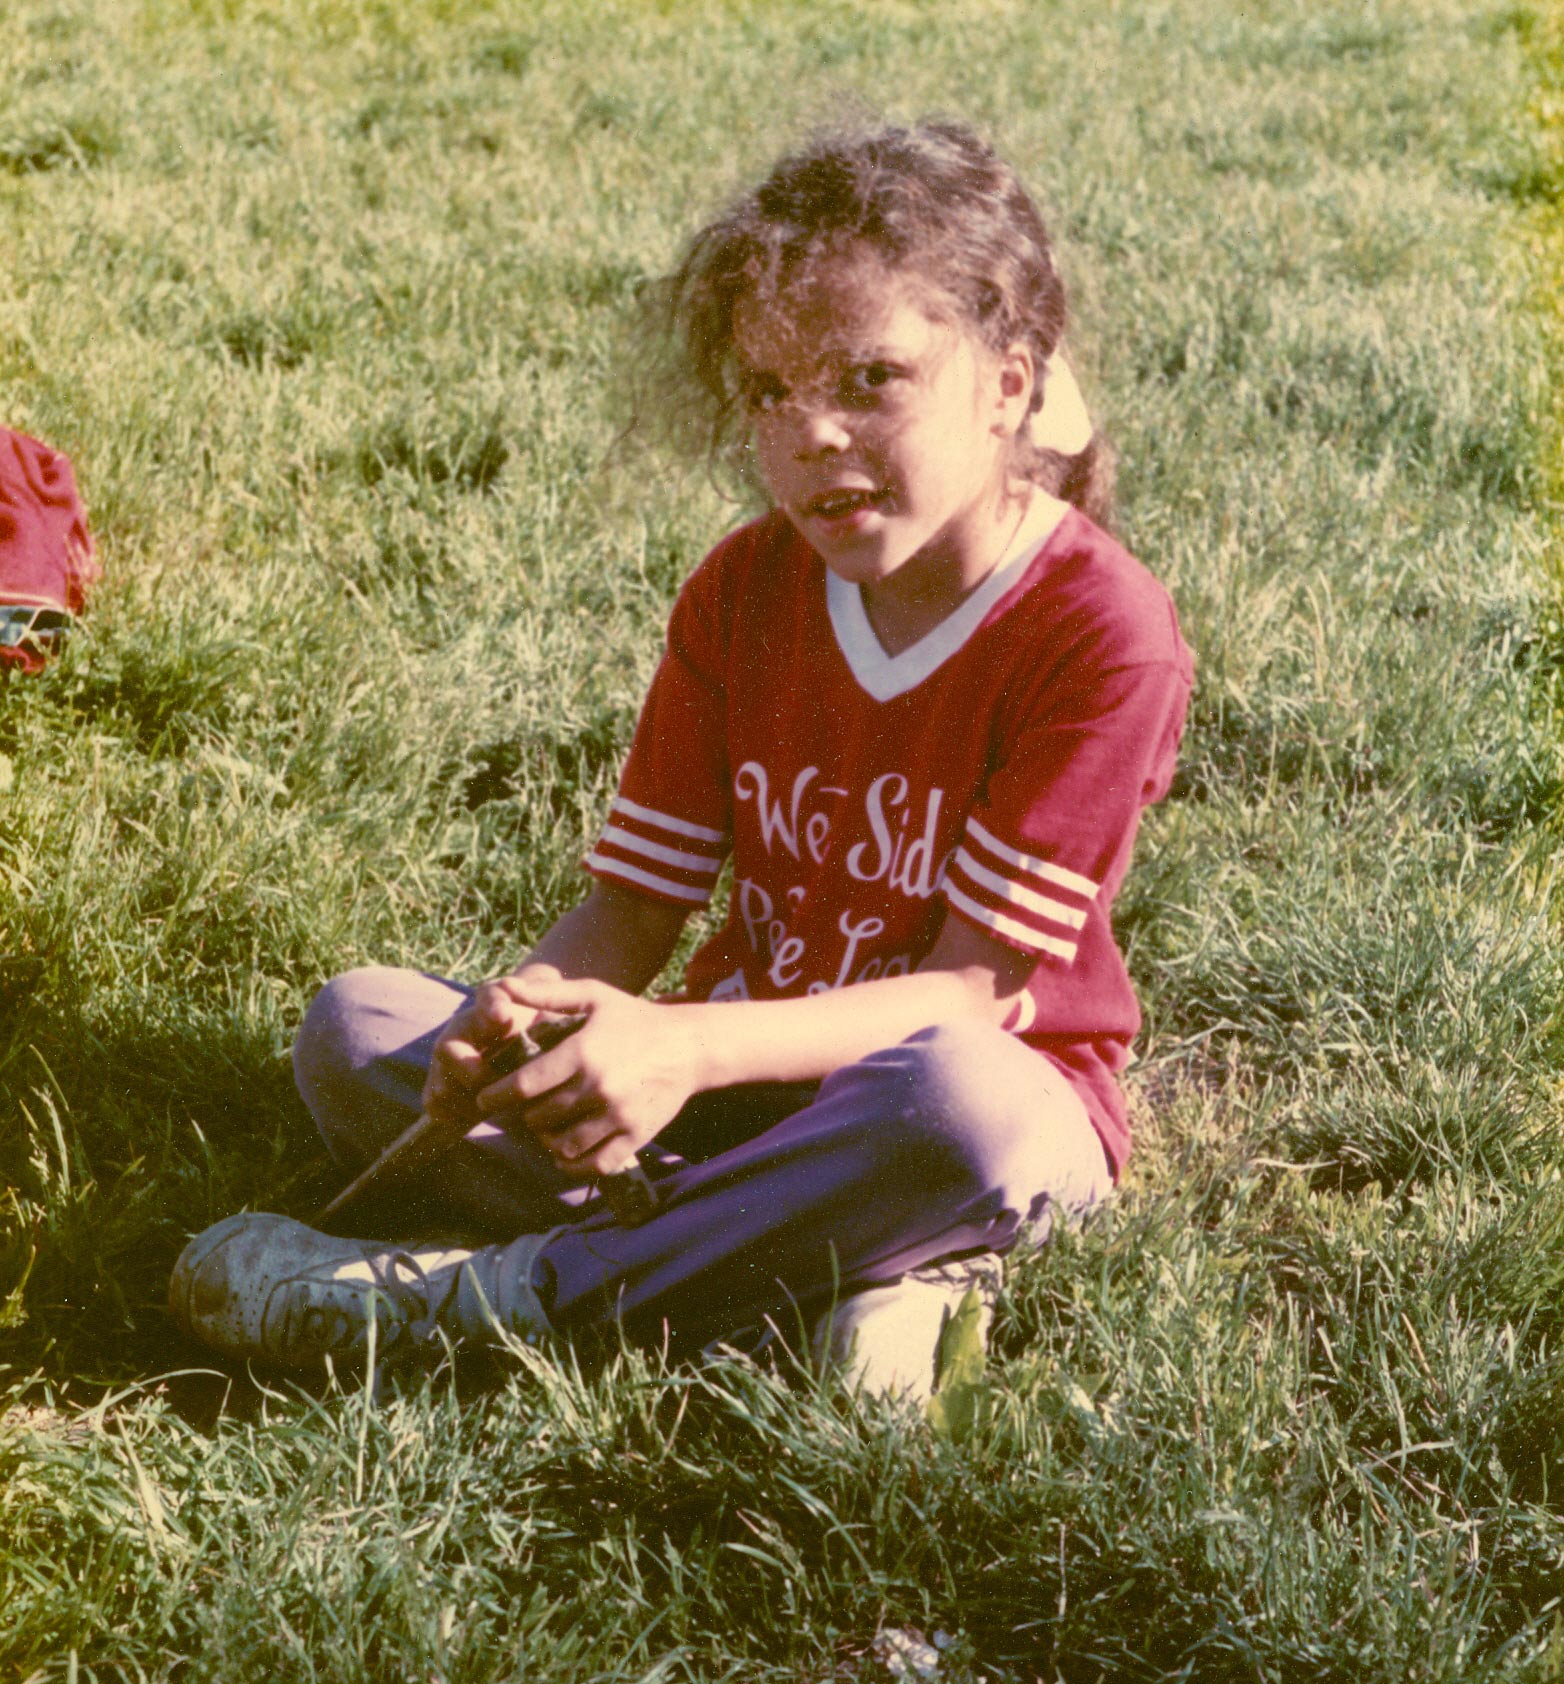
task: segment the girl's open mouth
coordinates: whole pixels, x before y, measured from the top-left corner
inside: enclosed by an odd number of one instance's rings
[[[818,519],[831,522],[847,520],[877,508],[883,500],[885,492],[878,490],[856,489],[844,489],[826,493],[811,500],[806,506],[806,513]]]

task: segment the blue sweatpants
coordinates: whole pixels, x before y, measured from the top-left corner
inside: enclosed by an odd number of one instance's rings
[[[552,1323],[563,1332],[617,1322],[632,1341],[686,1352],[772,1319],[794,1325],[841,1293],[894,1280],[911,1269],[950,1255],[1008,1248],[1025,1226],[1044,1235],[1055,1210],[1076,1211],[1106,1196],[1113,1185],[1101,1145],[1076,1092],[1052,1061],[995,1027],[969,1022],[929,1028],[836,1072],[816,1086],[751,1085],[697,1095],[641,1156],[658,1190],[657,1212],[639,1225],[625,1227],[590,1189],[563,1176],[536,1142],[481,1124],[417,1186],[376,1211],[376,1238],[405,1239],[438,1226],[484,1244],[483,1275],[504,1300],[507,1241],[559,1228],[528,1268]],[[459,985],[413,971],[368,967],[333,978],[313,1001],[293,1049],[297,1086],[343,1171],[360,1169],[414,1119],[437,1032],[470,995]]]

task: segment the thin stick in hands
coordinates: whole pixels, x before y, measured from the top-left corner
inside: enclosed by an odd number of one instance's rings
[[[431,1166],[452,1149],[465,1134],[467,1129],[443,1124],[423,1113],[388,1145],[377,1158],[314,1215],[311,1225],[322,1228],[370,1190],[378,1190],[401,1183]],[[498,1045],[486,1057],[487,1066],[495,1078],[509,1073],[559,1043],[583,1024],[584,1017],[540,1021]]]

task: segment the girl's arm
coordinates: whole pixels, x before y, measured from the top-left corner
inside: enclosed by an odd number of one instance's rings
[[[749,1081],[800,1081],[816,1079],[932,1025],[971,1017],[1002,1025],[1014,1011],[1036,960],[1001,943],[961,919],[947,916],[935,945],[918,970],[909,975],[876,980],[810,996],[773,1001],[700,1004],[686,1007],[701,1089]]]
[[[525,1067],[484,1087],[477,1095],[477,1111],[495,1122],[532,1131],[564,1170],[585,1175],[615,1172],[666,1125],[694,1092],[746,1082],[814,1080],[934,1024],[969,1018],[1004,1024],[1017,1005],[1033,961],[957,918],[947,918],[934,948],[916,973],[780,1001],[661,1004],[647,1002],[597,980],[561,981],[539,969],[507,980],[530,1009],[587,1016],[580,1032]]]
[[[544,966],[560,977],[596,979],[637,995],[654,981],[674,950],[688,916],[688,909],[597,879],[586,899],[560,917],[507,979],[507,983],[536,966]]]

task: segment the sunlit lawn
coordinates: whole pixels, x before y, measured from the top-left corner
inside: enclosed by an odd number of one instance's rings
[[[1555,1622],[1564,1583],[1564,1211],[1553,1062],[1558,973],[1547,930],[1561,632],[1547,474],[1544,250],[1564,176],[1539,132],[1544,20],[1530,5],[1029,4],[607,3],[16,0],[0,54],[0,418],[70,451],[91,509],[107,579],[65,661],[0,698],[0,1341],[0,1668],[20,1679],[793,1680],[888,1676],[871,1651],[882,1628],[946,1632],[942,1679],[1543,1680],[1564,1668]],[[1120,453],[1120,531],[1174,592],[1201,674],[1180,784],[1148,825],[1119,921],[1149,1016],[1134,1087],[1140,1148],[1118,1204],[1010,1274],[980,1424],[951,1440],[839,1394],[731,1367],[695,1371],[627,1358],[600,1375],[521,1357],[489,1381],[305,1397],[199,1380],[161,1305],[169,1266],[188,1233],[242,1205],[305,1212],[330,1182],[286,1065],[292,1025],[322,978],[365,959],[489,975],[574,897],[678,580],[739,514],[695,474],[616,445],[633,372],[628,306],[699,217],[810,123],[860,101],[897,115],[956,110],[993,132],[1051,208],[1078,310],[1076,357]]]

